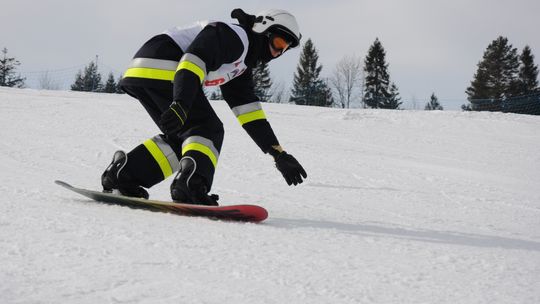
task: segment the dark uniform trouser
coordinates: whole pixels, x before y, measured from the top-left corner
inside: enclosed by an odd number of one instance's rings
[[[209,190],[210,189],[222,145],[224,134],[223,124],[215,113],[201,88],[188,114],[188,118],[178,136],[173,138],[160,134],[148,140],[128,153],[128,161],[125,168],[142,186],[148,188],[162,181],[179,170],[179,160],[183,157],[192,157],[196,162],[196,174],[205,178]],[[168,89],[162,89],[134,86],[125,86],[121,87],[129,94],[139,100],[159,128],[160,115],[168,109],[172,101],[173,89],[172,83]]]

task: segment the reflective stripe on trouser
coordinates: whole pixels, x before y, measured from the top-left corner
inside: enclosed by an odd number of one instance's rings
[[[162,137],[158,135],[144,142],[143,144],[150,153],[158,165],[161,170],[163,174],[163,179],[165,179],[171,175],[175,172],[179,170],[179,161],[174,151],[168,143],[164,141]]]
[[[157,135],[134,148],[133,150],[128,153],[128,161],[123,170],[126,170],[142,187],[149,188],[165,179],[179,169],[179,163],[178,156],[176,155],[171,147],[175,143],[168,144],[166,139],[161,135]]]
[[[219,152],[216,148],[213,142],[209,139],[205,138],[201,136],[191,136],[184,140],[182,147],[182,155],[184,155],[190,151],[197,151],[207,156],[210,160],[213,165],[214,169],[217,165],[217,163],[219,156]]]
[[[243,105],[232,108],[233,113],[235,114],[238,120],[241,125],[257,120],[266,119],[266,116],[262,108],[261,102],[254,102],[247,104]]]
[[[130,77],[151,79],[173,81],[176,71],[178,64],[178,62],[170,60],[157,59],[149,58],[134,58],[131,63],[129,67],[124,74],[123,77]]]

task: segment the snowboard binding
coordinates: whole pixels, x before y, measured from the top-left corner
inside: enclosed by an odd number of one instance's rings
[[[208,187],[205,179],[196,173],[197,163],[192,157],[187,156],[180,159],[180,170],[171,185],[171,196],[174,201],[182,203],[212,206],[218,206],[218,202],[219,196],[214,194],[208,195]]]
[[[115,151],[112,162],[101,176],[101,180],[103,188],[103,192],[108,193],[118,193],[125,196],[135,197],[148,199],[150,194],[141,186],[124,170],[123,170],[127,163],[128,159],[127,154],[123,151]]]

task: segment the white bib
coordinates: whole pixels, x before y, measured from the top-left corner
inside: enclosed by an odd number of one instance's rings
[[[237,59],[232,62],[223,64],[216,70],[208,71],[203,83],[204,86],[216,86],[224,84],[242,74],[247,68],[245,61],[249,45],[247,34],[243,28],[237,25],[225,23],[228,26],[238,35],[242,42],[244,49],[241,55]],[[191,25],[184,27],[176,27],[163,32],[174,40],[181,49],[185,52],[189,46],[201,31],[208,25],[215,25],[216,21],[199,21]]]

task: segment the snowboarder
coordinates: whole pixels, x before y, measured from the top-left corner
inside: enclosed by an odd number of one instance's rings
[[[139,100],[163,133],[155,136],[127,153],[120,151],[115,152],[111,163],[102,175],[102,185],[105,192],[118,192],[127,196],[149,198],[145,188],[149,188],[179,171],[171,185],[172,200],[187,203],[210,205],[217,205],[217,195],[209,195],[224,136],[223,126],[204,94],[202,86],[220,86],[223,97],[244,129],[263,152],[273,156],[276,166],[289,185],[296,185],[303,182],[307,175],[304,169],[294,157],[282,149],[262,109],[260,100],[254,93],[252,70],[258,61],[268,62],[280,56],[289,49],[299,45],[301,36],[295,17],[286,11],[274,9],[251,15],[240,9],[231,11],[231,17],[238,20],[238,24],[213,21],[200,21],[190,26],[173,28],[151,38],[139,49],[120,83],[123,90],[131,96]]]

